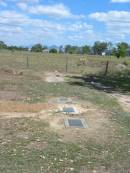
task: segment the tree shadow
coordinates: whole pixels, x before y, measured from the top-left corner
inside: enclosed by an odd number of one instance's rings
[[[130,92],[130,71],[126,71],[124,72],[119,72],[115,74],[110,74],[106,76],[102,75],[103,74],[91,75],[77,76],[73,76],[69,77],[70,79],[69,84],[71,85],[86,86],[90,88],[92,88],[103,91],[108,92],[117,92],[126,93]]]

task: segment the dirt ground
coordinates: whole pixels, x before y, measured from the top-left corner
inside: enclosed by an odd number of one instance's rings
[[[130,112],[130,96],[125,95],[121,94],[119,94],[113,93],[115,94],[111,94],[110,96],[116,98],[120,105],[124,111]]]
[[[49,123],[50,127],[51,130],[56,132],[60,135],[62,140],[67,141],[74,141],[87,140],[87,138],[92,138],[90,137],[96,138],[97,141],[105,141],[107,137],[113,133],[114,129],[109,126],[109,117],[110,115],[106,112],[96,107],[96,106],[86,102],[84,103],[81,101],[75,99],[69,98],[73,102],[69,103],[59,103],[56,98],[50,98],[50,100],[46,103],[29,104],[25,103],[19,102],[20,100],[24,100],[24,96],[22,96],[17,92],[17,88],[13,88],[10,92],[9,88],[3,89],[4,90],[0,90],[0,118],[15,118],[28,117],[36,119],[40,119],[48,123]],[[63,74],[57,71],[53,72],[51,72],[41,73],[39,77],[47,82],[53,83],[60,82],[64,82],[65,76],[65,74]],[[69,118],[77,118],[86,120],[87,128],[83,129],[71,128],[67,128],[65,127],[65,123],[64,121]],[[122,107],[128,111],[130,111],[130,103],[126,103],[126,100],[130,98],[116,96],[119,102],[122,106]],[[0,76],[6,75],[8,78],[12,76],[16,76],[19,73],[11,69],[1,69],[0,72],[2,75]],[[75,111],[75,113],[71,114],[66,114],[61,111],[65,107],[73,107]],[[29,148],[30,147],[35,147],[30,144]],[[41,147],[40,144],[38,144],[38,147]]]
[[[92,110],[85,110],[87,111],[82,114],[72,115],[67,114],[67,115],[60,113],[59,113],[56,115],[47,115],[41,114],[39,117],[44,120],[48,122],[49,122],[51,128],[59,134],[64,141],[70,141],[68,142],[76,141],[80,141],[85,140],[88,138],[95,137],[99,142],[102,141],[106,140],[108,132],[109,132],[109,135],[112,132],[108,126],[109,122],[109,118],[108,116],[105,112]],[[83,129],[73,128],[66,128],[65,125],[64,121],[69,118],[72,118],[70,119],[77,118],[86,120],[87,128]]]
[[[11,101],[19,101],[24,99],[26,97],[19,95],[21,94],[15,91],[0,91],[0,100],[3,101],[8,101],[6,100]]]
[[[30,104],[17,102],[5,101],[0,101],[0,112],[11,112],[26,113],[37,113],[43,110],[43,109],[46,110],[52,110],[56,107],[52,104],[46,103],[44,103]]]
[[[114,129],[109,126],[109,117],[110,115],[106,112],[97,108],[96,106],[88,102],[82,103],[84,102],[77,100],[79,99],[74,99],[70,98],[70,103],[59,103],[56,98],[50,98],[50,100],[46,103],[29,104],[21,102],[18,101],[23,100],[24,100],[24,96],[21,96],[17,91],[17,87],[16,89],[13,85],[13,89],[9,91],[10,87],[2,90],[0,90],[0,118],[17,118],[28,117],[36,119],[40,119],[45,122],[46,122],[50,125],[50,129],[58,133],[63,141],[70,141],[68,142],[86,140],[89,138],[95,138],[98,142],[105,141],[109,135],[113,134]],[[50,72],[42,73],[38,75],[41,79],[47,81],[45,82],[53,83],[64,82],[65,80],[65,74],[63,74],[57,71],[53,72]],[[64,121],[69,118],[77,118],[86,120],[87,128],[83,129],[73,128],[67,128],[65,127],[65,123]],[[22,73],[17,72],[11,69],[1,69],[0,72],[1,76],[5,75],[8,79],[19,74],[20,75],[22,75]],[[73,107],[75,111],[75,113],[71,114],[66,114],[61,111],[65,107]],[[44,145],[38,143],[36,144],[31,144],[27,147],[30,148],[36,147],[40,148],[44,147]],[[122,102],[128,110],[130,110],[129,104],[120,98],[119,101],[122,105]]]
[[[2,66],[4,67],[0,68],[0,74],[5,75],[18,75],[22,76],[23,75],[23,71],[21,71],[11,68],[7,66]]]
[[[46,72],[45,75],[45,80],[46,82],[50,82],[51,84],[51,82],[54,83],[64,82],[64,79],[65,75],[57,71],[53,72]]]
[[[9,118],[15,118],[28,117],[36,119],[40,119],[45,122],[47,122],[50,126],[50,130],[54,131],[60,135],[61,139],[61,140],[66,141],[72,142],[73,141],[78,141],[87,140],[87,139],[92,137],[96,139],[97,141],[102,142],[100,141],[105,141],[109,133],[109,136],[112,132],[113,134],[113,129],[107,125],[109,125],[109,117],[108,113],[104,111],[99,109],[90,103],[80,104],[81,103],[71,104],[58,104],[60,103],[52,104],[46,103],[40,104],[42,103],[36,104],[29,104],[10,102],[1,102],[0,105],[0,118],[4,119]],[[86,120],[87,128],[83,129],[73,128],[67,128],[65,127],[65,123],[64,121],[69,118],[72,118],[70,119],[77,118]],[[61,111],[63,107],[67,106],[72,107],[76,109],[76,113],[74,114],[66,114]],[[10,113],[4,113],[6,112],[5,111]]]

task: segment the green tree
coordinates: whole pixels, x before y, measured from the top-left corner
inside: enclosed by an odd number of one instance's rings
[[[127,43],[123,42],[117,44],[117,49],[116,54],[117,58],[124,57],[126,56],[126,51],[128,47],[129,49],[129,45]]]
[[[72,53],[71,49],[71,45],[66,45],[65,48],[65,53]]]
[[[86,45],[82,47],[82,53],[85,54],[89,54],[90,52],[90,46]]]
[[[54,48],[50,50],[49,53],[57,53],[57,49]]]
[[[13,46],[8,46],[7,48],[12,51],[16,51],[14,50],[21,51],[28,51],[28,48],[26,47],[19,46],[21,47]]]
[[[93,50],[95,55],[100,55],[107,50],[108,44],[109,43],[105,42],[96,41],[93,46]]]
[[[42,52],[43,48],[41,44],[34,44],[36,45],[32,46],[31,51],[36,52]]]
[[[77,46],[66,45],[65,49],[65,53],[76,54],[78,54],[82,53],[82,48]]]
[[[0,41],[0,49],[6,49],[7,47],[7,45],[2,41]]]
[[[115,47],[113,47],[111,51],[111,54],[114,56],[116,56],[117,52],[117,48]]]
[[[126,55],[126,51],[128,47],[129,49],[129,45],[127,43],[123,42],[120,43],[119,44],[118,42],[117,47],[112,47],[112,44],[110,44],[111,50],[111,54],[117,57],[118,58],[127,56]],[[106,76],[108,72],[109,61],[107,61],[106,65],[105,74],[104,75]]]

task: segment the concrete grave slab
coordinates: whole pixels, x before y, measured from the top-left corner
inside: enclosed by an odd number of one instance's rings
[[[63,107],[63,112],[68,113],[75,113],[75,111],[73,107]]]
[[[87,125],[85,119],[66,119],[65,122],[65,127],[67,128],[71,127],[69,128],[87,128]]]
[[[68,97],[56,97],[58,98],[53,98],[49,99],[48,103],[49,101],[49,103],[62,104],[73,104],[71,103],[75,104],[76,102],[72,99]]]
[[[61,108],[61,111],[66,114],[79,114],[79,112],[75,107],[71,105],[72,106],[69,105],[67,106],[65,106]]]

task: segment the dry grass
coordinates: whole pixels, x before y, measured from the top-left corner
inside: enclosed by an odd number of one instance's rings
[[[12,102],[2,101],[4,102],[0,102],[0,112],[14,112],[29,113],[37,113],[43,110],[50,110],[55,108],[55,106],[51,104],[46,103],[42,103],[30,104],[26,103]]]
[[[86,78],[81,77],[83,74],[92,75],[105,73],[104,72],[106,62],[109,58],[110,63],[109,70],[109,75],[117,72],[116,65],[126,60],[128,64],[127,68],[130,68],[130,61],[128,58],[124,59],[116,59],[116,58],[84,56],[87,62],[86,66],[77,66],[78,62],[82,55],[66,55],[58,54],[58,55],[23,52],[0,52],[0,116],[0,172],[3,173],[53,173],[72,173],[70,172],[79,173],[124,173],[129,172],[130,168],[130,150],[130,142],[129,135],[130,119],[129,112],[124,112],[116,99],[110,96],[103,91],[98,90],[85,83]],[[79,110],[80,114],[70,115],[67,117],[76,118],[84,118],[88,124],[88,128],[83,130],[79,129],[66,129],[64,125],[64,120],[67,116],[57,110],[64,105],[57,103],[48,103],[48,101],[61,96],[75,98],[77,103],[73,105]],[[63,83],[51,83],[44,81],[46,72],[57,72],[65,74],[66,56],[69,56],[68,72],[68,76]],[[29,57],[29,69],[26,64],[27,56]],[[126,78],[122,77],[123,85]],[[119,85],[120,77],[118,83]]]

